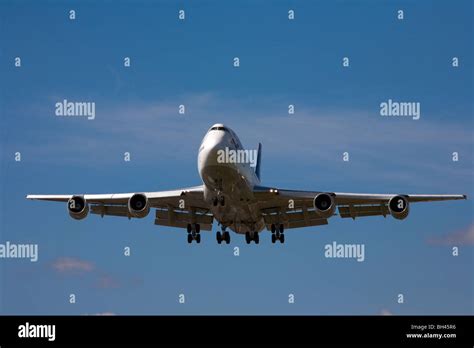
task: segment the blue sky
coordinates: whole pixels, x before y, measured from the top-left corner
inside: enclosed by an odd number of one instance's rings
[[[153,216],[139,220],[92,216],[79,222],[69,218],[64,204],[24,200],[26,193],[68,193],[135,192],[170,189],[200,184],[196,161],[199,143],[210,125],[221,121],[235,130],[245,146],[252,148],[263,142],[263,184],[287,188],[349,192],[440,193],[463,193],[473,197],[473,10],[471,1],[251,1],[162,1],[120,2],[4,1],[0,3],[0,63],[1,161],[0,242],[39,243],[39,261],[0,259],[0,312],[10,314],[375,314],[473,314],[473,200],[413,205],[406,221],[380,217],[353,220],[334,217],[327,226],[288,230],[285,245],[271,244],[269,232],[262,233],[260,245],[246,245],[243,237],[233,234],[231,245],[216,245],[214,233],[203,232],[201,245],[187,245],[184,230],[153,226]],[[380,117],[378,104],[388,99],[421,102],[421,120]],[[64,99],[96,102],[96,120],[56,117],[54,104]],[[365,243],[366,261],[325,259],[325,243]],[[178,9],[186,10],[186,21],[177,20]],[[76,21],[68,20],[69,9],[76,9]],[[295,9],[295,21],[287,20],[288,9]],[[459,57],[460,67],[452,68],[451,57]],[[290,116],[287,112],[288,104],[295,104],[296,113]],[[398,21],[396,10],[404,9],[405,20]],[[123,58],[131,57],[131,68],[123,68]],[[460,256],[451,256],[452,245],[459,246]],[[78,303],[68,304],[68,295],[74,292]],[[14,57],[21,57],[22,68],[14,68]],[[341,67],[344,56],[350,58],[350,68]],[[180,103],[186,105],[186,115],[177,114]],[[123,162],[123,152],[131,152],[131,162]],[[341,161],[344,150],[350,153],[349,163]],[[186,295],[186,304],[177,303],[180,292]],[[399,292],[405,295],[405,304],[396,303]],[[233,57],[240,57],[240,68],[233,68]],[[131,257],[122,256],[125,246],[131,247]],[[295,304],[288,304],[288,293],[295,294]],[[21,152],[22,162],[13,161],[16,151]],[[234,246],[240,247],[240,257],[232,256]],[[459,152],[459,162],[451,161],[454,152]]]

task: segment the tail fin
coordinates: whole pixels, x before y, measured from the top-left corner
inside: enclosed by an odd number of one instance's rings
[[[261,155],[262,145],[263,144],[259,143],[258,148],[257,157],[257,161],[255,169],[256,175],[260,181],[261,165]]]

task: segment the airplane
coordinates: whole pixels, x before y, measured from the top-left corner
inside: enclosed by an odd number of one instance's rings
[[[235,156],[246,152],[235,132],[224,124],[215,124],[207,132],[200,145],[198,157],[198,171],[203,185],[167,191],[107,194],[32,195],[27,195],[26,199],[66,202],[70,217],[79,220],[84,219],[88,213],[132,218],[145,218],[151,209],[155,209],[155,225],[187,229],[187,243],[201,242],[200,230],[211,231],[214,218],[222,228],[216,232],[217,243],[230,243],[229,229],[238,234],[245,234],[246,244],[254,243],[259,244],[259,233],[265,229],[271,232],[271,243],[285,243],[285,231],[289,229],[328,224],[328,219],[337,214],[336,209],[342,218],[353,218],[372,216],[390,216],[401,220],[407,218],[411,203],[422,202],[467,199],[467,195],[457,194],[440,194],[436,195],[416,194],[368,194],[291,190],[261,185],[261,153],[262,147],[260,142],[256,154],[256,163],[251,163],[247,156]],[[223,151],[234,156],[223,156]]]

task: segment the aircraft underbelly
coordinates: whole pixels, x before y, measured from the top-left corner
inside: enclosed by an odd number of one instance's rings
[[[214,166],[208,166],[202,170],[202,178],[208,191],[206,195],[208,199],[212,199],[214,194],[218,194],[225,197],[225,206],[218,205],[216,206],[211,205],[211,210],[216,220],[222,225],[237,233],[243,234],[247,232],[261,231],[265,226],[262,218],[255,207],[251,185],[248,181],[246,174],[242,169],[237,166],[225,165],[218,165]]]

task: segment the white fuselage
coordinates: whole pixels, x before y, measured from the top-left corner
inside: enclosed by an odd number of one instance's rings
[[[220,124],[216,124],[208,131],[201,144],[198,157],[198,171],[204,185],[204,199],[210,203],[212,213],[221,225],[228,227],[238,233],[261,231],[265,226],[262,218],[254,208],[256,203],[253,196],[253,187],[260,183],[250,160],[250,151],[246,152],[248,156],[238,156],[243,154],[243,147],[235,133],[230,129]],[[226,204],[212,204],[213,200],[222,196]],[[232,153],[236,156],[224,156]],[[244,157],[248,160],[241,161]]]

